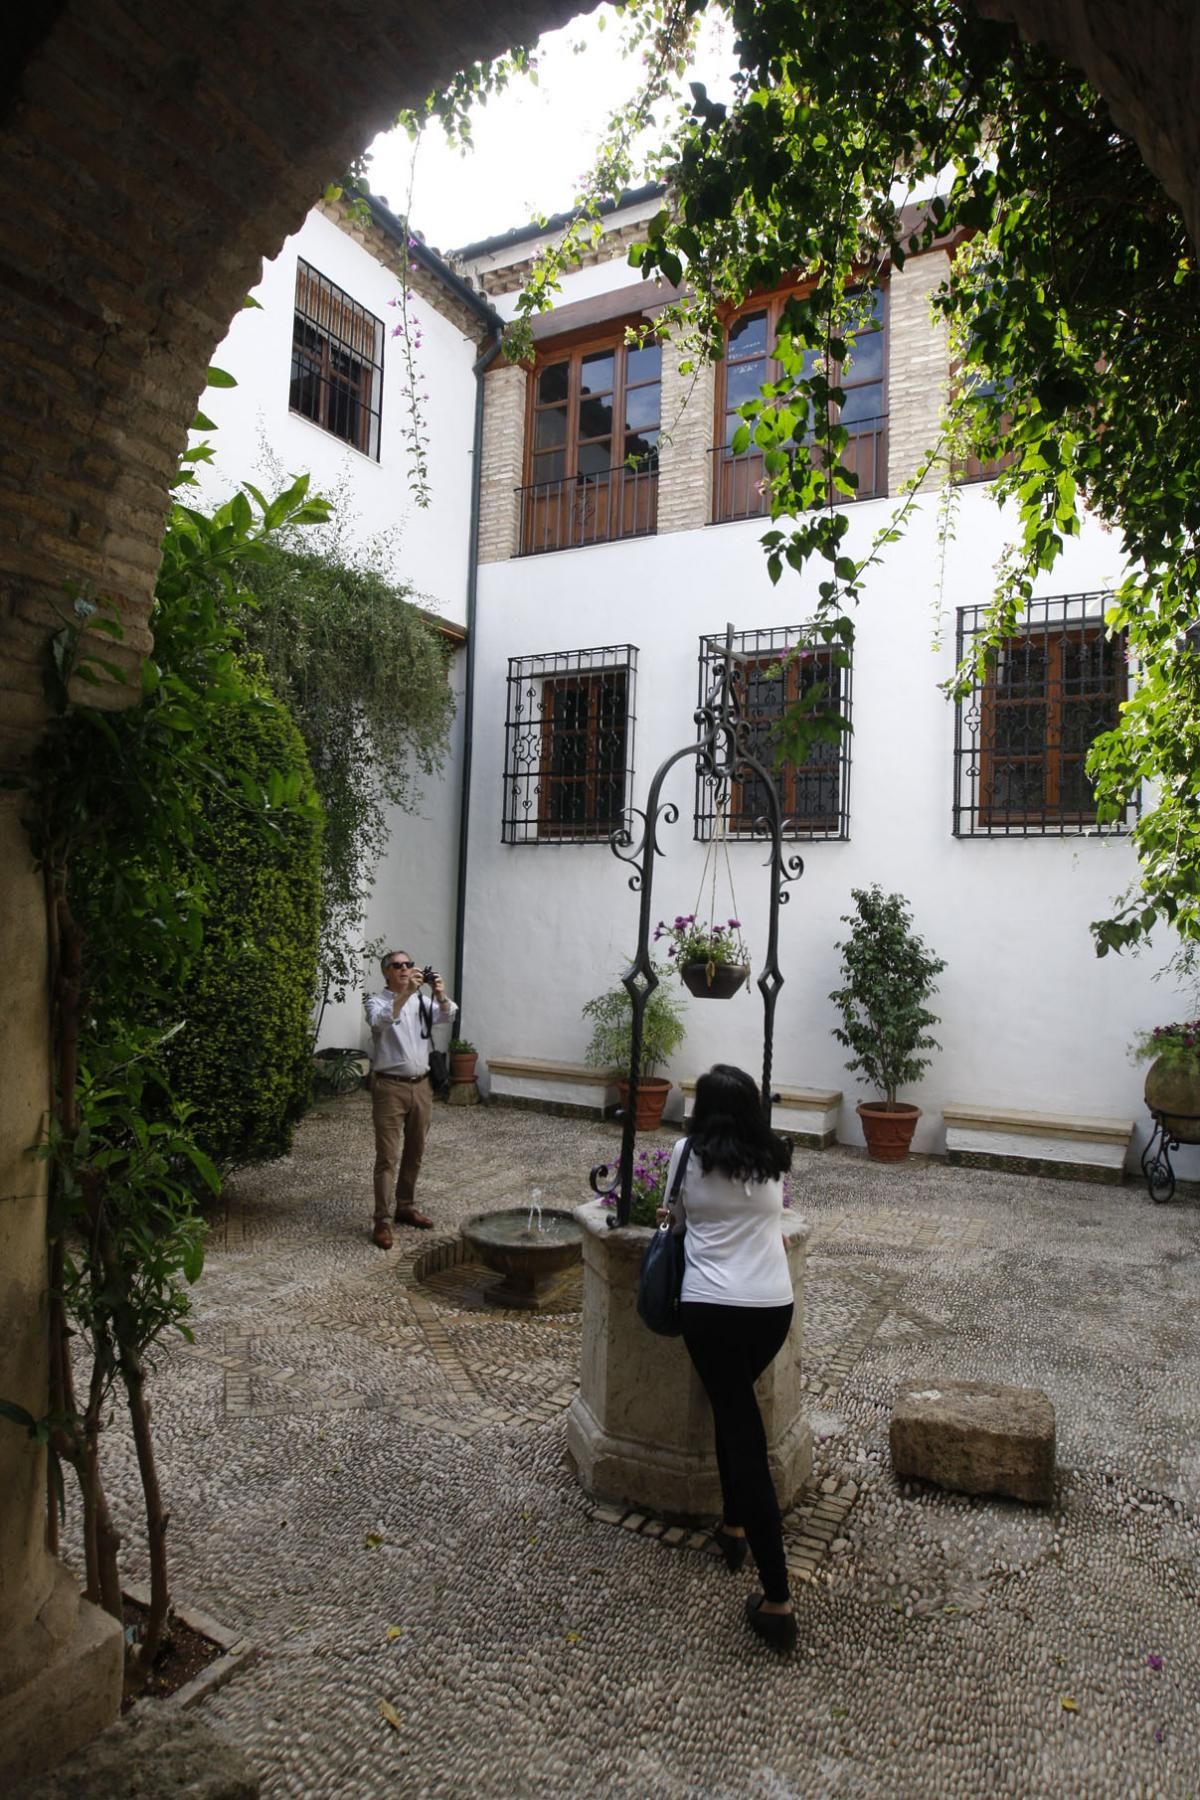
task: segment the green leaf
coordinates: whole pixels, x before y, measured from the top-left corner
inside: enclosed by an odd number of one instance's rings
[[[207,371],[206,382],[209,387],[229,389],[238,386],[236,378],[226,371],[210,366]]]

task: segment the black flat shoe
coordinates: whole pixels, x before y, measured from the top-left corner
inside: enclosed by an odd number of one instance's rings
[[[746,1620],[752,1631],[773,1648],[783,1653],[791,1652],[797,1641],[797,1625],[794,1613],[762,1613],[761,1608],[765,1597],[756,1591],[746,1600],[745,1611]]]
[[[746,1559],[748,1547],[746,1538],[727,1533],[719,1527],[713,1534],[713,1538],[721,1552],[728,1570],[735,1573],[742,1567]]]

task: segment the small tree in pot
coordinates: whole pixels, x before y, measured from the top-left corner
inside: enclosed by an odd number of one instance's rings
[[[897,1089],[918,1079],[931,1060],[925,1052],[941,1048],[927,1031],[939,1021],[924,1005],[945,965],[911,929],[911,910],[902,895],[884,893],[877,883],[869,889],[852,889],[856,912],[842,917],[852,930],[841,945],[843,986],[829,995],[840,1011],[843,1025],[833,1035],[854,1054],[845,1066],[885,1096],[880,1101],[859,1103],[858,1109],[870,1155],[877,1160],[900,1161],[906,1156],[921,1109],[896,1101]]]
[[[638,1088],[637,1129],[652,1129],[660,1123],[671,1083],[654,1076],[653,1071],[666,1063],[683,1040],[686,1028],[678,993],[667,983],[667,971],[654,967],[660,983],[648,994],[643,1015]],[[617,1066],[627,1072],[631,1059],[633,1014],[632,1003],[625,987],[620,984],[583,1005],[583,1016],[592,1021],[592,1034],[584,1059],[593,1067]],[[628,1103],[628,1079],[620,1083],[622,1106]]]

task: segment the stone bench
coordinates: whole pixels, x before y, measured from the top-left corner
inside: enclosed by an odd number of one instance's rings
[[[1131,1120],[1046,1113],[953,1102],[943,1106],[948,1162],[960,1165],[997,1168],[1056,1177],[1119,1183],[1135,1124]]]
[[[843,1097],[841,1091],[808,1089],[776,1086],[772,1114],[772,1128],[800,1146],[823,1150],[836,1142],[838,1117]],[[690,1120],[696,1084],[695,1079],[681,1082],[684,1098],[684,1123]]]
[[[617,1102],[616,1084],[622,1072],[615,1068],[598,1068],[540,1058],[493,1056],[487,1059],[491,1103],[551,1113],[604,1119],[612,1114]]]
[[[1054,1407],[1044,1392],[1032,1388],[980,1382],[935,1379],[901,1382],[894,1403],[889,1435],[893,1469],[898,1478],[918,1478],[961,1493],[1000,1495],[1035,1504],[1051,1504],[1054,1488],[1056,1431]]]

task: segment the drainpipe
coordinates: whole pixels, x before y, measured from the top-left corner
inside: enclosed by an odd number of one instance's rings
[[[478,537],[481,503],[482,449],[485,374],[501,350],[502,336],[497,324],[494,340],[473,365],[476,387],[472,455],[472,471],[466,599],[467,662],[464,701],[464,722],[454,952],[454,994],[459,1006],[454,1035],[462,1036],[462,1021],[466,1010],[464,998],[464,947],[472,757],[473,715],[476,663],[476,623],[478,576]]]

